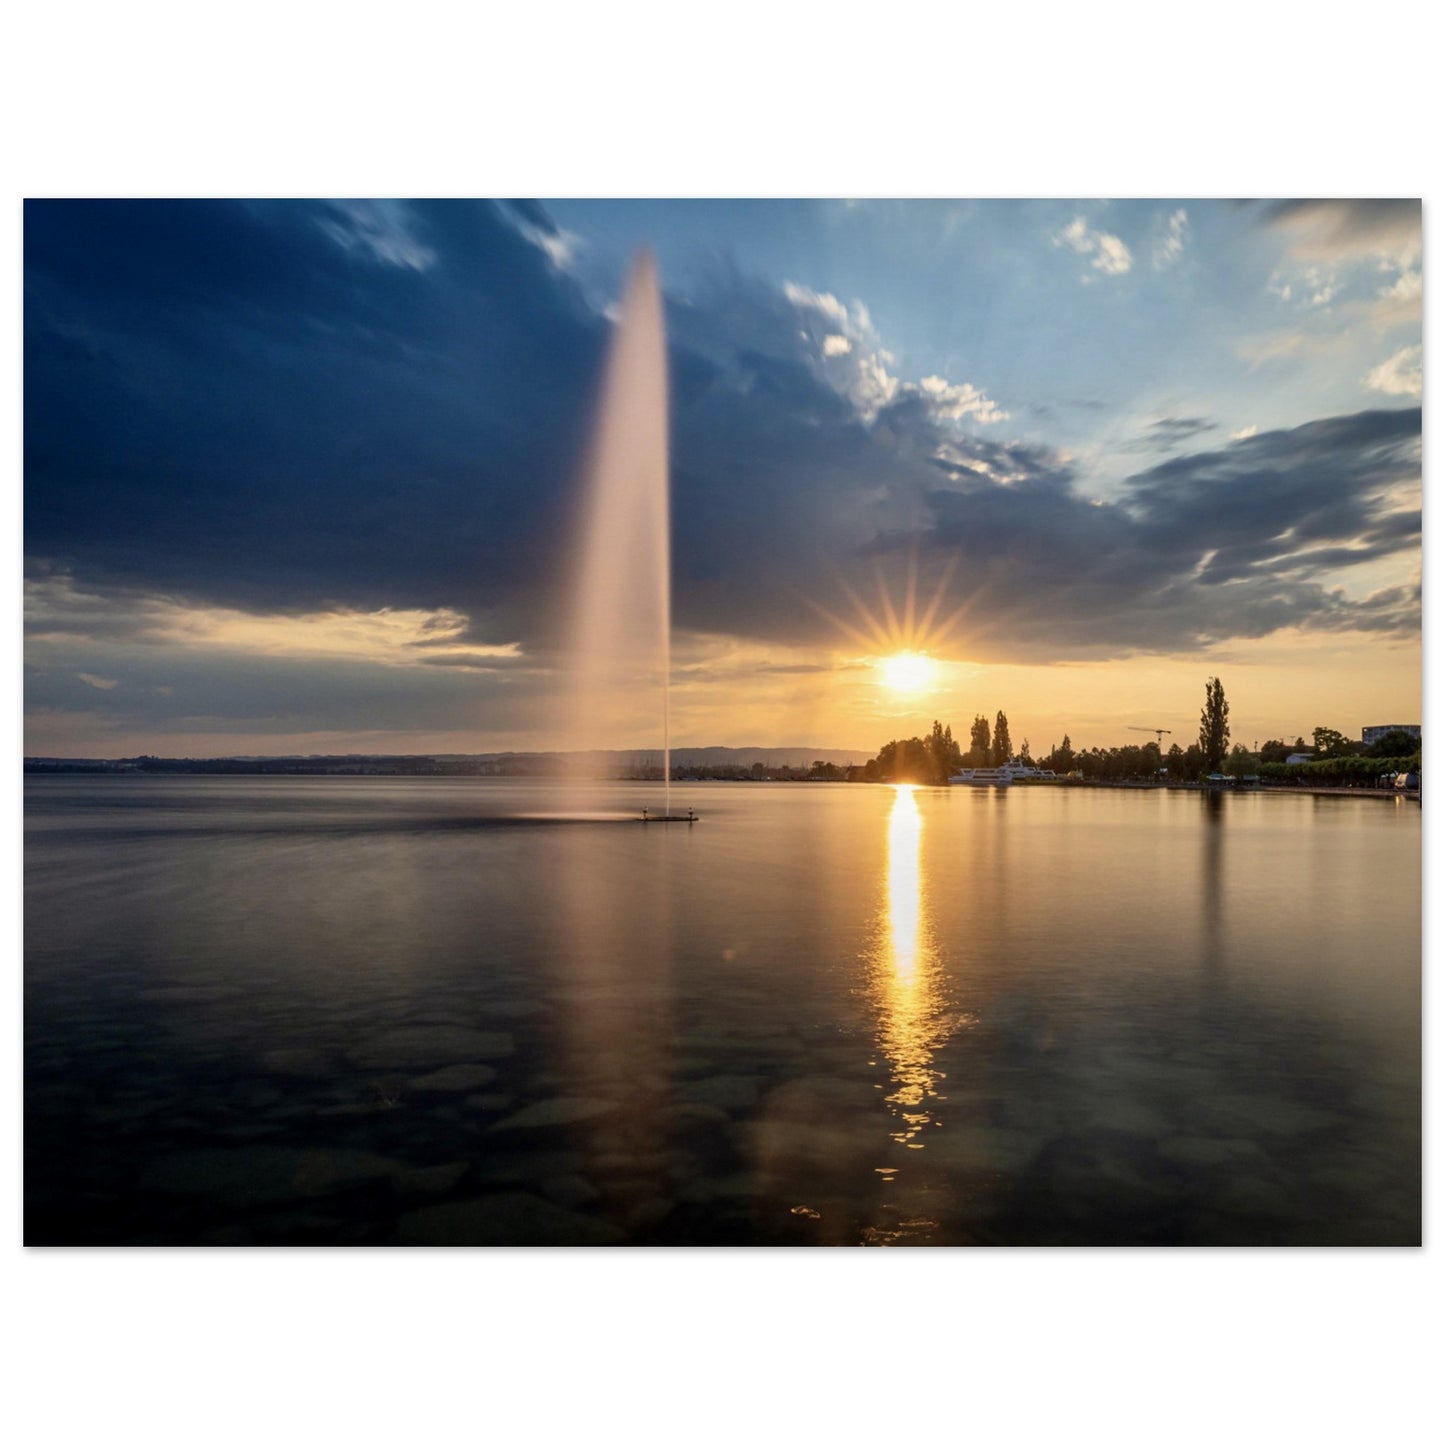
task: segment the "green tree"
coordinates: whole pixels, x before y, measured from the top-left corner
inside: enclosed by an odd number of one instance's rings
[[[985,716],[977,714],[971,727],[970,746],[967,759],[970,766],[977,767],[986,767],[990,765],[991,751],[989,722]]]
[[[1033,761],[1029,741],[1026,737],[1022,742],[1020,747],[1019,754],[1020,762],[1025,766],[1033,766]]]
[[[961,754],[953,738],[950,726],[946,727],[935,720],[927,744],[927,750],[933,775],[932,781],[939,784],[946,783],[949,777],[961,764]]]
[[[1393,729],[1380,737],[1368,750],[1368,756],[1375,758],[1391,758],[1411,755],[1421,749],[1421,741],[1409,733],[1399,729]]]
[[[1201,713],[1199,737],[1199,747],[1204,759],[1206,772],[1218,772],[1225,756],[1230,736],[1228,721],[1229,708],[1220,679],[1213,677],[1206,684],[1206,701]]]
[[[997,714],[994,727],[992,755],[994,767],[1002,767],[1009,761],[1011,754],[1011,743],[1007,718],[1001,709]]]
[[[1257,773],[1257,765],[1255,757],[1240,744],[1236,744],[1231,750],[1224,764],[1224,770],[1230,777],[1241,778]]]
[[[1341,733],[1333,729],[1317,726],[1312,733],[1317,758],[1337,758],[1352,755],[1354,751],[1354,744]]]
[[[1069,737],[1066,733],[1061,744],[1052,748],[1048,760],[1048,767],[1057,774],[1063,775],[1073,770],[1075,765],[1075,757]]]
[[[950,730],[935,722],[928,737],[891,740],[881,748],[876,758],[869,760],[863,768],[853,770],[848,774],[849,780],[859,776],[863,781],[892,783],[909,782],[924,785],[942,785],[959,765],[959,752]],[[828,778],[842,775],[839,770],[827,771],[833,765],[814,763],[810,776]]]

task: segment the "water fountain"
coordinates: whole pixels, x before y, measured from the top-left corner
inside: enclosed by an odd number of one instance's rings
[[[582,509],[582,541],[572,645],[572,718],[594,738],[601,727],[635,722],[638,696],[661,691],[664,797],[662,814],[644,813],[645,822],[694,821],[692,813],[674,816],[670,800],[670,515],[667,430],[668,398],[663,308],[654,258],[646,249],[636,256],[627,282],[604,373]]]

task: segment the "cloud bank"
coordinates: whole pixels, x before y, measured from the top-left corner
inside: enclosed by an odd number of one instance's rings
[[[394,612],[445,618],[435,671],[516,679],[554,644],[566,595],[569,530],[608,323],[590,307],[564,265],[575,244],[532,203],[48,203],[25,207],[26,548],[33,577],[96,601],[82,621],[52,605],[47,635],[95,636],[164,605],[270,616]],[[1166,417],[1155,424],[1154,450],[1169,457],[1098,498],[1066,455],[1005,436],[1009,413],[989,395],[989,378],[904,377],[864,308],[798,282],[781,287],[729,270],[692,295],[669,297],[673,407],[676,624],[689,631],[784,645],[851,645],[835,619],[852,614],[850,596],[900,598],[910,575],[952,623],[954,656],[1035,661],[1184,650],[1288,627],[1402,633],[1418,627],[1418,588],[1363,581],[1386,558],[1407,569],[1419,546],[1420,409],[1369,410],[1217,443],[1211,417]],[[1128,247],[1078,220],[1057,238],[1106,276],[1129,270]],[[1389,220],[1303,213],[1315,235],[1343,245],[1394,234]],[[76,695],[104,702],[112,670],[92,664]],[[1384,393],[1408,396],[1408,357],[1381,368]]]

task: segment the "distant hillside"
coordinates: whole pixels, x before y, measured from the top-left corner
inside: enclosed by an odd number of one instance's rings
[[[750,767],[757,763],[767,766],[809,767],[815,760],[844,765],[865,762],[874,752],[867,749],[836,749],[800,746],[772,747],[711,747],[674,747],[671,752],[672,763],[679,766],[722,765]],[[578,754],[615,767],[635,767],[661,764],[662,749],[598,750]],[[440,758],[472,757],[479,761],[542,756],[572,756],[561,754],[508,754],[435,755]]]
[[[280,774],[381,773],[397,775],[420,774],[547,775],[559,772],[563,758],[587,760],[597,775],[614,776],[660,774],[662,759],[661,749],[633,749],[564,754],[552,752],[302,755],[236,755],[197,759],[144,756],[118,759],[26,757],[23,766],[26,773],[98,772]],[[816,762],[845,765],[867,761],[867,750],[796,747],[732,747],[674,748],[671,760],[675,768],[750,768],[758,764],[768,769],[807,769]]]

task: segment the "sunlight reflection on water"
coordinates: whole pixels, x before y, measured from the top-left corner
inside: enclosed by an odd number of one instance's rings
[[[636,827],[657,785],[612,784],[604,803],[633,826],[542,826],[577,804],[570,785],[500,780],[27,779],[25,1026],[26,1239],[54,1243],[1237,1244],[1408,1243],[1420,1240],[1419,813],[1379,800],[1066,790],[679,785],[679,801],[709,819],[698,829]]]
[[[925,1147],[920,1136],[933,1120],[928,1101],[942,1098],[938,1087],[945,1076],[934,1066],[934,1054],[947,1033],[940,996],[938,950],[926,917],[921,866],[923,822],[912,785],[899,785],[889,817],[884,906],[874,988],[880,1017],[878,1046],[890,1065],[893,1088],[886,1100],[901,1121],[890,1137],[912,1149]]]

